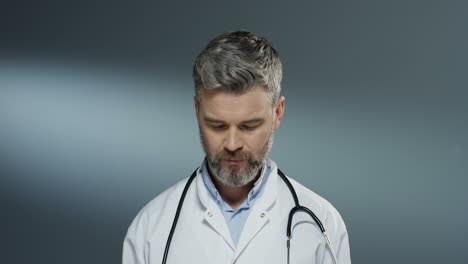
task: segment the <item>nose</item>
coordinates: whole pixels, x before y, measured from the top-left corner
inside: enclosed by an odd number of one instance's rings
[[[240,149],[242,149],[243,145],[239,132],[234,129],[236,128],[232,128],[227,131],[225,140],[224,144],[224,148],[230,152],[234,152]]]

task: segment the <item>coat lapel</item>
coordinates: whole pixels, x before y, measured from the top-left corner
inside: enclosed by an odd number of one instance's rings
[[[230,234],[229,229],[227,225],[224,217],[215,203],[209,196],[208,192],[204,184],[200,171],[198,170],[196,180],[198,196],[201,202],[205,208],[204,215],[204,219],[212,229],[220,235],[231,248],[234,252],[235,247]]]

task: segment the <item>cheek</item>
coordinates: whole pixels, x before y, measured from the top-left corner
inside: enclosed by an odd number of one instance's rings
[[[205,142],[211,153],[212,152],[218,152],[219,150],[222,146],[222,139],[218,134],[211,132],[208,130],[207,130],[203,132],[204,134],[204,136]]]
[[[270,130],[265,129],[261,131],[258,131],[258,133],[253,134],[248,137],[249,147],[250,150],[253,151],[257,152],[261,150],[267,142],[271,133]]]

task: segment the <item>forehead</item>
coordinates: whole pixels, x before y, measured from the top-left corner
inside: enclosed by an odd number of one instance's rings
[[[271,104],[266,90],[264,87],[259,85],[245,93],[240,95],[230,93],[221,89],[200,89],[200,112],[204,117],[218,119],[225,121],[241,122],[247,119],[266,117],[272,110]]]

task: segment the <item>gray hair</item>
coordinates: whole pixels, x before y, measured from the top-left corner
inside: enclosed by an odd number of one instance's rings
[[[195,95],[199,102],[199,92],[201,88],[212,89],[218,88],[231,93],[239,95],[248,91],[258,85],[264,85],[267,90],[269,98],[274,107],[279,97],[281,88],[280,84],[282,77],[282,65],[278,53],[270,44],[266,39],[256,36],[252,32],[242,31],[224,33],[211,40],[202,52],[198,55],[193,66],[193,78],[195,85]]]

